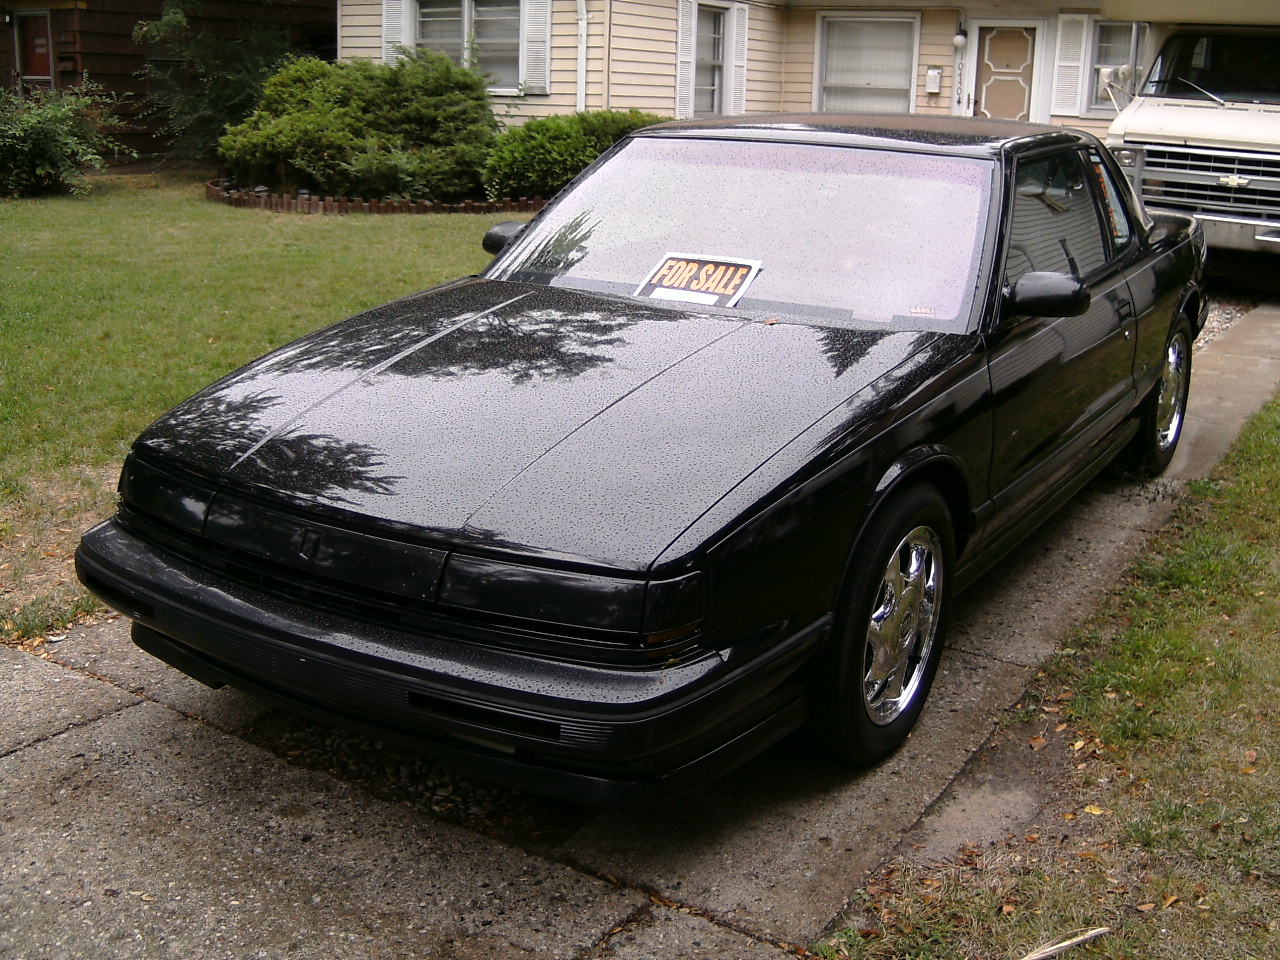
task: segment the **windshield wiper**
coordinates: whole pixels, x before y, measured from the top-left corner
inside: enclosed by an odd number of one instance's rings
[[[1227,106],[1227,101],[1206,89],[1191,81],[1183,77],[1179,76],[1174,79],[1187,85],[1204,94],[1221,106]]]

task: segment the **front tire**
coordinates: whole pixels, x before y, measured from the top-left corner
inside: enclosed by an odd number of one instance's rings
[[[931,688],[941,651],[945,616],[948,611],[954,553],[953,523],[946,502],[935,488],[920,484],[897,494],[876,513],[853,552],[831,641],[819,663],[811,705],[810,739],[824,751],[856,763],[876,763],[895,751],[914,727]]]
[[[1159,381],[1143,403],[1138,433],[1134,438],[1131,450],[1133,463],[1140,471],[1152,476],[1159,474],[1169,465],[1175,453],[1183,428],[1190,386],[1192,355],[1192,333],[1190,324],[1181,317],[1171,331],[1166,347]]]

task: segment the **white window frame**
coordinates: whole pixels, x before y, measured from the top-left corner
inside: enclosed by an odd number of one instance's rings
[[[550,25],[552,0],[519,0],[520,14],[519,37],[519,82],[517,87],[489,87],[489,93],[508,96],[543,95],[550,93],[551,32]],[[403,49],[417,47],[418,0],[382,0],[382,58],[384,63],[392,64],[403,55]],[[458,0],[460,9],[471,4],[471,0]],[[464,23],[471,23],[470,14],[463,10]]]
[[[694,117],[694,98],[697,10],[699,6],[724,10],[723,67],[721,106],[720,115],[740,115],[746,113],[746,88],[749,28],[747,3],[728,0],[677,0],[677,39],[675,113],[677,120]]]
[[[821,112],[824,88],[823,79],[825,74],[827,23],[838,19],[842,21],[859,20],[907,22],[912,23],[912,59],[910,95],[908,101],[908,115],[916,112],[920,95],[920,79],[919,75],[921,20],[921,14],[898,10],[872,10],[840,11],[835,10],[819,12],[816,23],[814,69],[812,87],[811,109],[815,112]]]
[[[1147,30],[1147,44],[1151,43],[1151,26],[1140,21],[1115,20],[1095,15],[1077,14],[1061,14],[1058,19],[1053,70],[1052,115],[1083,118],[1114,118],[1118,111],[1108,100],[1097,106],[1093,102],[1094,80],[1097,64],[1097,33],[1099,25],[1128,24],[1132,34],[1145,25]],[[1134,68],[1139,72],[1146,66],[1140,61]],[[1139,61],[1143,60],[1143,50],[1138,48]]]

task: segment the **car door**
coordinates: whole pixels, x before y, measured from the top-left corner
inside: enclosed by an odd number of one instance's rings
[[[1099,209],[1098,192],[1084,152],[1076,148],[1064,148],[1018,159],[1011,181],[1012,196],[1005,228],[1004,282],[1009,287],[1026,272],[1043,271],[1070,275],[1084,282],[1092,298],[1087,313],[1072,317],[1001,316],[988,336],[988,359],[993,398],[993,447],[990,474],[996,529],[1017,522],[1057,495],[1108,449],[1107,440],[1132,409],[1135,399],[1133,368],[1135,350],[1132,296]]]

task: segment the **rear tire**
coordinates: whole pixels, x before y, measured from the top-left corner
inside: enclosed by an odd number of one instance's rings
[[[1141,472],[1153,476],[1162,472],[1171,462],[1179,441],[1184,423],[1190,384],[1192,357],[1192,329],[1186,318],[1179,318],[1169,336],[1164,353],[1159,381],[1143,402],[1138,431],[1130,447],[1132,464]]]
[[[832,636],[817,666],[811,701],[809,739],[822,751],[856,763],[876,763],[896,751],[914,727],[931,688],[941,651],[945,617],[949,609],[954,550],[953,523],[946,502],[934,487],[919,484],[893,496],[873,517],[854,550],[841,594]]]

